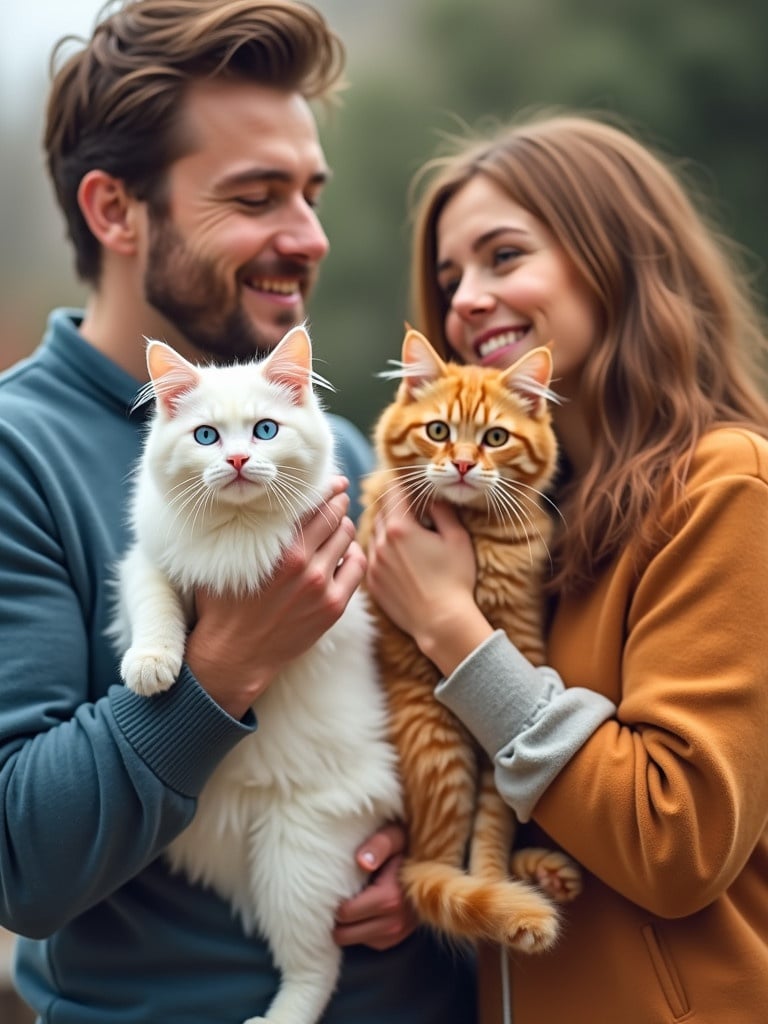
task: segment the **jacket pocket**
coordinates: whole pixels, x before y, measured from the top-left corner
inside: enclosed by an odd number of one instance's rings
[[[657,979],[675,1020],[683,1018],[690,1011],[690,1006],[682,984],[669,953],[653,925],[647,925],[642,928],[642,932]]]

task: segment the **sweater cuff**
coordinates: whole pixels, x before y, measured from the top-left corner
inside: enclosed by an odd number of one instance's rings
[[[535,805],[554,779],[600,725],[616,714],[615,705],[601,694],[581,687],[566,688],[557,673],[550,667],[533,667],[502,632],[496,632],[462,663],[451,676],[438,685],[435,696],[460,718],[486,751],[494,766],[496,786],[501,796],[512,808],[520,821],[530,821]]]
[[[165,692],[149,697],[139,695],[124,686],[111,686],[108,695],[116,723],[131,746],[163,783],[185,796],[196,797],[218,763],[237,743],[256,729],[256,720],[252,710],[240,721],[235,720],[220,707],[199,684],[189,668],[184,665],[176,682]]]
[[[436,697],[459,718],[493,759],[501,748],[529,725],[552,699],[555,692],[564,690],[564,686],[558,675],[550,670],[537,670],[510,641],[503,631],[497,630],[474,651],[456,669],[450,677],[440,682],[435,691]]]

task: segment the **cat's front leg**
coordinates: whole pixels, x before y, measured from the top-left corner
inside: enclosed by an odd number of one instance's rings
[[[168,689],[175,682],[181,668],[186,638],[186,620],[179,596],[166,577],[139,549],[135,549],[126,558],[121,571],[121,581],[123,604],[130,626],[131,642],[121,662],[121,675],[128,687],[141,695],[150,696]]]

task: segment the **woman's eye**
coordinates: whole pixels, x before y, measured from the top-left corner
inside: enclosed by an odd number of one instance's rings
[[[445,280],[438,282],[438,285],[441,293],[445,301],[449,303],[458,289],[460,282],[459,278],[451,280]]]
[[[254,437],[260,440],[271,440],[278,434],[278,424],[273,420],[265,419],[256,423],[253,431]]]
[[[426,425],[426,434],[432,441],[439,442],[446,441],[450,435],[450,428],[444,421],[432,421]]]
[[[208,425],[204,425],[196,428],[193,435],[196,442],[201,445],[205,446],[209,446],[217,442],[219,438],[219,432],[214,428]]]
[[[505,246],[496,249],[493,255],[493,262],[495,266],[506,263],[519,257],[522,253],[521,249],[511,246]]]
[[[494,428],[490,428],[485,434],[483,438],[483,444],[493,448],[503,446],[509,438],[509,431],[504,428],[498,427]]]

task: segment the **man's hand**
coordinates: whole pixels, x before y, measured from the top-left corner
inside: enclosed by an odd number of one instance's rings
[[[412,909],[405,899],[399,880],[399,871],[406,839],[404,829],[398,825],[388,825],[377,832],[357,850],[356,858],[359,865],[370,874],[369,882],[362,892],[340,904],[336,919],[337,926],[334,932],[335,941],[341,946],[363,944],[378,950],[385,950],[400,943],[414,931],[418,923]]]
[[[186,660],[201,685],[229,714],[239,719],[270,684],[282,666],[306,651],[339,619],[363,577],[367,562],[355,539],[354,525],[346,515],[349,504],[345,478],[336,478],[332,494],[306,521],[272,576],[257,593],[246,597],[216,596],[202,590],[196,594],[197,621],[187,640]]]

